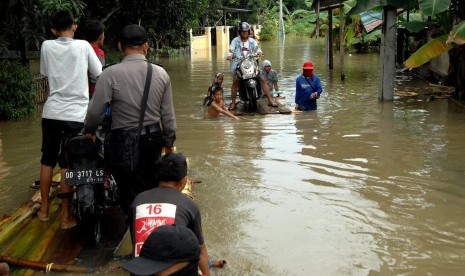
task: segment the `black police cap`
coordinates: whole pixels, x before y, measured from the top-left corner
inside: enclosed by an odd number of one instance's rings
[[[138,25],[134,24],[130,24],[132,25],[128,25],[123,28],[120,34],[120,40],[121,44],[126,45],[140,45],[148,41],[148,38],[146,30],[142,27]]]

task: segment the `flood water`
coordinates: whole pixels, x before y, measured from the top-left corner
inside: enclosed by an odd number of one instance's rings
[[[159,61],[171,76],[178,127],[176,147],[189,158],[189,176],[202,182],[194,185],[193,192],[202,212],[204,233],[210,256],[215,259],[227,259],[226,268],[214,270],[213,275],[462,275],[465,270],[465,167],[464,162],[465,108],[450,100],[396,99],[391,103],[378,103],[379,54],[346,54],[346,81],[340,81],[339,60],[336,53],[334,70],[329,70],[325,64],[324,41],[288,37],[283,47],[277,42],[260,42],[263,52],[280,76],[279,84],[285,98],[279,101],[293,108],[296,78],[304,61],[312,59],[322,82],[324,93],[319,100],[317,111],[284,115],[245,116],[238,122],[228,118],[204,120],[201,102],[216,72],[229,72],[229,64],[224,59],[225,50],[213,48],[212,52],[200,51],[187,58],[164,59]],[[39,169],[41,133],[40,114],[19,122],[0,122],[0,215],[14,210],[20,203],[29,199],[33,192],[27,187],[38,178]],[[231,74],[226,74],[224,86],[229,93]]]

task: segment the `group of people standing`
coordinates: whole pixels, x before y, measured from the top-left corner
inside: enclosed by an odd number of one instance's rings
[[[87,138],[95,140],[95,132],[103,120],[107,108],[110,103],[112,116],[111,129],[105,139],[105,164],[117,183],[121,209],[126,214],[133,241],[133,256],[142,256],[137,266],[130,265],[122,267],[137,275],[171,275],[198,275],[198,268],[203,275],[210,275],[208,254],[203,237],[200,212],[196,203],[190,198],[180,193],[187,181],[187,164],[185,156],[180,153],[174,153],[174,143],[176,139],[176,123],[170,77],[162,67],[149,63],[146,58],[149,48],[147,31],[139,25],[128,25],[121,30],[117,47],[125,55],[121,63],[106,68],[102,73],[103,51],[99,52],[98,45],[103,42],[103,29],[100,35],[93,35],[97,47],[84,40],[73,39],[77,26],[70,11],[60,11],[52,18],[51,29],[56,38],[44,42],[41,47],[40,73],[48,78],[50,92],[42,112],[42,152],[40,178],[41,206],[36,217],[43,222],[49,221],[49,195],[54,166],[58,163],[62,173],[60,187],[63,194],[61,210],[61,229],[68,229],[76,226],[76,220],[69,210],[71,188],[64,181],[68,165],[65,152],[66,139],[76,133],[82,132]],[[128,137],[137,138],[137,151],[130,156],[126,155],[128,147],[134,147],[134,140],[128,141]],[[124,165],[129,161],[137,161],[131,169]],[[169,244],[165,241],[179,239],[177,244]],[[161,228],[164,224],[171,227]]]

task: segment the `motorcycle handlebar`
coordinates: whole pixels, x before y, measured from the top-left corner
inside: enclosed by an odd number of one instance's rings
[[[231,62],[232,61],[239,61],[249,58],[259,58],[263,56],[257,55],[250,55],[246,57],[238,57],[232,58]]]

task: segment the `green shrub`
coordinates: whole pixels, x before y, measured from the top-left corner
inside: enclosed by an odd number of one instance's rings
[[[28,115],[36,110],[35,98],[37,89],[35,85],[35,82],[27,69],[18,62],[14,61],[4,61],[0,60],[0,120],[18,120]]]
[[[278,29],[277,25],[275,21],[271,19],[272,20],[267,20],[263,23],[262,28],[260,32],[259,37],[261,41],[273,40],[276,36],[278,31]]]
[[[105,53],[105,61],[106,65],[110,65],[115,64],[121,62],[124,57],[123,53],[119,51],[114,50],[104,47],[103,48],[103,49]]]

